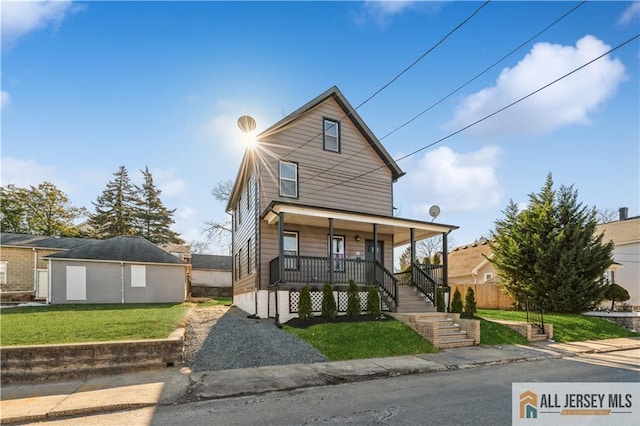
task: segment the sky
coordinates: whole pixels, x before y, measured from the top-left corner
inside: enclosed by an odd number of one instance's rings
[[[1,75],[1,183],[25,187],[49,181],[65,192],[73,205],[89,209],[122,164],[135,184],[142,183],[141,169],[148,165],[167,208],[176,209],[174,229],[187,241],[204,240],[204,221],[225,221],[224,204],[215,201],[210,192],[220,181],[234,179],[245,148],[235,120],[246,113],[256,119],[259,132],[336,84],[354,107],[366,102],[356,111],[406,173],[393,187],[397,216],[430,221],[429,206],[438,205],[441,211],[435,222],[460,226],[450,235],[455,247],[489,235],[510,199],[525,208],[529,194],[539,191],[550,172],[557,187],[574,185],[583,204],[614,212],[628,206],[630,216],[640,215],[640,42],[638,38],[602,56],[640,33],[640,2],[494,1],[483,7],[483,2],[371,2],[224,2],[220,1],[144,2],[15,2],[2,0]],[[223,255],[227,249],[212,242],[208,252]],[[579,4],[578,8],[529,42],[532,38]],[[523,101],[497,112],[529,94]]]

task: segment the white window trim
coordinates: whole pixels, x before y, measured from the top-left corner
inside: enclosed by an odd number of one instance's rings
[[[484,281],[486,282],[492,279],[493,278],[493,274],[490,272],[486,273],[484,273]]]
[[[2,270],[2,274],[0,274],[0,284],[4,285],[7,284],[8,265],[8,261],[0,261],[0,269]]]
[[[345,271],[345,264],[344,260],[346,257],[346,241],[345,236],[341,235],[334,235],[333,238],[334,241],[338,240],[342,242],[342,251],[340,252],[334,248],[333,255],[333,263],[334,271],[341,272]],[[327,255],[329,256],[329,246]],[[328,235],[328,239],[330,238]]]
[[[130,273],[131,275],[131,287],[142,288],[146,287],[146,265],[131,265]]]
[[[293,162],[279,161],[279,196],[283,197],[294,198],[298,198],[298,164]],[[282,175],[282,165],[289,165],[295,167],[295,179],[284,177]],[[284,194],[282,190],[282,181],[294,182],[295,184],[294,189],[295,187],[295,195],[288,194]]]
[[[339,121],[332,120],[325,118],[323,120],[323,149],[328,151],[335,152],[339,153],[341,149],[340,132],[340,125]],[[327,123],[335,124],[335,135],[329,134],[327,130]],[[335,147],[328,147],[327,140],[328,136],[332,141],[335,137]]]
[[[87,300],[86,295],[86,266],[66,266],[66,301],[81,300]]]
[[[291,250],[284,250],[283,246],[283,254],[288,255],[299,256],[299,236],[298,232],[290,231],[283,231],[283,237],[295,237],[295,248],[296,248],[295,252]],[[284,264],[286,270],[298,270],[298,264],[297,259],[288,259],[290,260],[285,259],[285,266]],[[283,245],[284,243],[284,238],[283,239]]]

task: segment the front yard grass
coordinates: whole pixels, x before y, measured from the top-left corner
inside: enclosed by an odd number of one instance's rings
[[[82,304],[80,305],[52,305],[33,307],[4,308],[0,310],[0,346],[78,343],[102,341],[165,338],[181,325],[189,304]]]
[[[589,317],[577,314],[550,314],[544,313],[544,319],[545,323],[553,324],[554,330],[554,335],[553,340],[557,342],[568,342],[626,337],[636,337],[640,335],[624,328],[614,323],[595,317]],[[493,310],[485,309],[478,309],[477,316],[488,319],[496,319],[526,322],[526,312],[522,311]]]
[[[317,348],[332,361],[419,354],[436,352],[435,348],[427,341],[403,323],[392,319],[381,321],[375,321],[340,323],[333,323],[314,325],[304,329],[296,328],[285,324],[284,329],[306,341]]]
[[[480,318],[481,324],[481,339],[480,343],[486,345],[528,345],[529,343],[525,337],[504,325],[486,320],[487,319]]]

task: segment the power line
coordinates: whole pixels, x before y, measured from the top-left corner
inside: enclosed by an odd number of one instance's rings
[[[408,125],[424,114],[432,109],[462,89],[477,79],[512,55],[530,42],[535,39],[583,5],[588,1],[585,0],[580,3],[556,19],[551,23],[534,35],[525,41],[488,67],[469,80],[452,91],[448,94],[437,101],[424,110],[407,121],[386,134],[379,139],[381,141],[402,128]],[[367,145],[365,147],[339,162],[327,169],[326,172],[327,172],[335,168],[369,148]],[[319,173],[308,179],[313,179],[324,173]]]
[[[350,111],[337,121],[339,123],[346,118],[353,114],[357,110],[364,105],[397,80],[441,44],[454,33],[474,17],[482,9],[489,4],[491,0],[487,0],[470,15],[450,31],[434,45],[420,56],[384,85],[356,107]],[[320,132],[301,145],[288,152],[285,156],[286,157],[305,146],[324,133]]]
[[[635,40],[640,37],[640,33],[636,35],[597,57],[566,74],[509,104],[459,129],[452,133],[399,158],[393,161],[398,162],[444,141],[488,119],[513,106],[556,83],[584,68],[596,61]],[[383,165],[351,178],[312,192],[308,195],[321,191],[324,191],[333,187],[358,179],[382,168],[387,167],[392,163],[386,161]]]

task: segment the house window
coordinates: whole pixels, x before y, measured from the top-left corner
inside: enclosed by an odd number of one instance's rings
[[[82,266],[66,266],[66,300],[86,300],[86,267]]]
[[[323,148],[328,151],[340,152],[340,141],[339,122],[325,118],[323,121],[324,128],[323,139]]]
[[[285,257],[284,268],[290,270],[298,270],[298,232],[289,232],[285,231],[283,235],[283,252]],[[296,256],[292,258],[287,258],[286,256]]]
[[[251,239],[248,239],[247,244],[247,272],[249,275],[252,271],[251,258]]]
[[[237,271],[238,269],[238,278],[242,278],[242,270],[241,266],[242,254],[242,249],[239,249],[238,258],[238,266]]]
[[[493,274],[491,273],[485,273],[484,276],[484,281],[486,282],[492,279],[493,278]]]
[[[131,265],[131,287],[146,287],[146,265]]]
[[[237,279],[238,277],[238,269],[239,265],[238,260],[238,256],[237,252],[234,256],[234,263],[233,267],[234,273],[234,278]]]
[[[0,284],[7,284],[7,261],[0,261]]]
[[[345,240],[344,236],[337,236],[333,235],[333,259],[332,263],[335,271],[341,272],[345,270]]]
[[[247,189],[246,204],[247,210],[250,210],[250,191],[252,184],[252,180],[250,177],[247,183]]]
[[[241,213],[242,209],[242,195],[240,195],[238,203],[237,214],[238,220],[238,224],[241,224],[242,222],[242,217]]]
[[[279,166],[279,195],[283,197],[287,197],[298,198],[298,164],[280,161]]]

